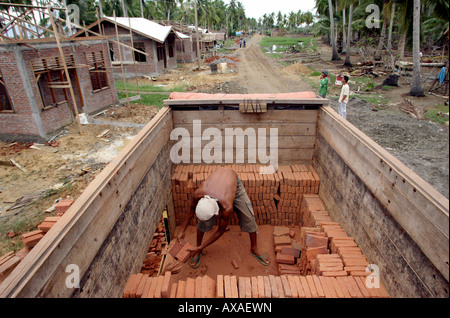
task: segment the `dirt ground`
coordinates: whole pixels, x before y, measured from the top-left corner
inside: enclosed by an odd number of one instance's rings
[[[156,107],[134,104],[130,106],[112,106],[105,113],[90,119],[90,124],[82,127],[82,135],[78,133],[77,124],[68,125],[57,138],[55,147],[40,146],[41,150],[19,147],[11,141],[0,143],[0,161],[12,159],[25,168],[25,173],[15,166],[0,165],[0,256],[11,250],[18,250],[22,247],[19,234],[32,230],[47,216],[52,214],[44,211],[52,205],[56,199],[68,196],[76,199],[107,163],[111,161],[120,151],[158,111]],[[359,98],[353,98],[348,105],[348,120],[406,164],[448,198],[449,194],[449,130],[448,126],[415,119],[399,110],[398,104],[405,98],[409,98],[416,106],[423,107],[443,103],[441,98],[429,95],[423,98],[411,98],[404,96],[408,91],[407,83],[401,80],[398,87],[380,93],[387,101],[381,111],[373,111],[373,105]],[[343,62],[330,62],[330,48],[324,44],[320,46],[321,61],[301,65],[295,63],[287,67],[263,53],[258,44],[262,36],[256,35],[248,43],[247,47],[229,53],[240,59],[237,67],[231,66],[227,74],[211,74],[206,66],[200,71],[194,71],[196,63],[183,64],[155,79],[148,78],[140,79],[140,84],[160,84],[167,88],[185,86],[190,91],[214,93],[276,93],[315,90],[312,84],[316,79],[308,78],[308,71],[305,66],[319,70],[326,69],[335,74],[341,71]],[[260,247],[272,261],[271,266],[263,267],[248,252],[250,243],[246,233],[240,233],[239,227],[233,227],[211,248],[207,248],[201,267],[194,271],[186,264],[179,276],[205,271],[206,266],[209,275],[214,276],[217,272],[251,276],[276,272],[272,239],[272,226],[260,226]],[[329,91],[330,106],[336,109],[339,89],[331,87]],[[195,242],[195,229],[190,227],[186,238],[191,242]],[[232,258],[242,265],[237,271],[231,265]],[[355,89],[351,81],[351,90]],[[353,62],[358,62],[355,55]],[[376,79],[378,86],[381,79]],[[106,135],[100,135],[107,130]]]
[[[174,279],[179,280],[184,280],[188,277],[193,277],[205,275],[215,278],[218,274],[239,276],[278,275],[278,266],[275,260],[275,255],[273,239],[273,226],[267,225],[260,225],[258,228],[258,247],[261,253],[265,253],[270,262],[268,266],[264,266],[257,261],[250,253],[250,243],[249,234],[241,232],[239,225],[230,225],[229,231],[225,232],[221,238],[205,249],[200,261],[200,266],[196,269],[191,268],[188,262],[184,263],[180,272],[174,275]],[[185,240],[195,246],[196,238],[196,228],[193,226],[189,226],[186,231]],[[240,267],[235,269],[232,263],[233,259]],[[212,231],[205,234],[204,240],[212,233]],[[215,225],[213,231],[217,230]]]

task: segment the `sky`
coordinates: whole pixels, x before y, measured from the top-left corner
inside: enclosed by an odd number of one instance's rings
[[[248,17],[257,19],[267,13],[275,12],[277,14],[279,10],[284,14],[288,15],[290,11],[298,12],[299,9],[303,12],[308,11],[315,13],[315,0],[237,0],[245,6],[246,16]],[[229,3],[229,0],[224,2]]]

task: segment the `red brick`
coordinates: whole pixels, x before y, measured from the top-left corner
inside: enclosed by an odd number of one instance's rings
[[[263,276],[257,276],[257,284],[258,294],[258,298],[266,298],[265,293],[264,279]]]
[[[136,276],[136,279],[134,284],[130,292],[130,298],[137,298],[137,292],[140,284],[143,279],[145,279],[145,278],[144,274],[140,273],[139,272]]]
[[[298,295],[297,287],[295,283],[294,277],[291,275],[287,275],[287,279],[289,284],[292,296],[292,298],[299,298],[299,293]]]
[[[234,260],[231,261],[231,262],[234,268],[237,269],[239,268],[239,264]]]
[[[237,281],[237,277],[235,276],[231,276],[230,279],[231,294],[232,298],[237,298],[239,297],[238,292]]]
[[[351,298],[350,291],[349,293],[348,287],[345,281],[345,280],[342,279],[342,277],[336,277],[336,279],[344,295],[344,298]]]
[[[345,295],[336,278],[334,277],[330,277],[329,280],[335,291],[338,298],[344,298],[345,296]]]
[[[186,293],[186,281],[182,280],[177,282],[179,283],[178,284],[175,298],[187,298],[185,297]]]
[[[280,276],[275,276],[275,278],[276,286],[278,290],[279,298],[286,298],[286,296],[283,287],[282,281]]]
[[[154,298],[160,298],[162,297],[161,293],[164,280],[164,276],[158,276],[157,278],[157,282],[154,295]]]
[[[294,281],[297,289],[299,299],[300,298],[304,298],[306,297],[306,293],[305,292],[302,284],[300,280],[300,277],[302,276],[293,276]]]
[[[216,292],[216,297],[219,298],[223,298],[225,297],[224,292],[224,276],[222,275],[217,275]]]
[[[318,276],[314,275],[312,275],[312,278],[314,282],[315,288],[316,286],[317,293],[319,298],[324,298],[325,296],[323,289]]]
[[[199,276],[195,278],[195,298],[202,298],[202,277]]]
[[[149,298],[146,296],[148,296],[151,285],[153,278],[154,277],[149,277],[148,275],[145,279],[145,283],[141,296],[141,298]]]
[[[251,297],[254,298],[260,298],[259,293],[259,291],[258,278],[253,276],[252,278],[251,276],[251,289],[252,293]]]
[[[319,279],[321,283],[323,290],[324,290],[325,298],[337,298],[337,295],[332,284],[330,280],[330,277],[319,276]]]
[[[147,282],[148,275],[143,275],[136,291],[136,298],[142,298],[142,295],[144,292],[145,283]]]
[[[189,278],[189,276],[186,280],[185,291],[185,297],[188,298],[195,298],[195,279],[193,278]]]
[[[215,298],[216,294],[216,282],[210,277],[206,275],[202,278],[202,298]]]
[[[271,297],[274,298],[280,298],[280,297],[277,285],[276,279],[274,275],[269,275],[270,284],[271,290]]]
[[[170,292],[169,298],[173,299],[176,298],[177,291],[178,285],[178,283],[174,282],[171,287]]]
[[[164,277],[161,289],[161,297],[164,298],[169,298],[170,294],[171,283],[171,271],[166,271]]]
[[[35,230],[21,235],[21,238],[24,245],[29,248],[34,247],[44,235],[45,234],[43,231],[39,230]]]
[[[305,276],[300,276],[299,278],[306,298],[311,298],[312,296],[312,292],[311,294],[310,288]]]
[[[370,298],[370,294],[367,290],[366,286],[364,285],[366,284],[361,281],[360,277],[355,277],[354,280],[355,280],[358,287],[360,291],[364,298]]]
[[[231,276],[227,275],[225,275],[224,278],[224,294],[225,298],[232,298],[231,280]]]
[[[238,288],[239,298],[244,298],[246,297],[245,286],[246,282],[243,276],[242,276],[238,278]]]
[[[356,283],[356,282],[352,276],[345,276],[347,277],[342,277],[346,279],[349,287],[349,291],[352,296],[353,297],[362,298],[364,297]],[[351,292],[350,290],[351,288]],[[354,295],[356,296],[353,296]]]
[[[245,283],[245,298],[252,298],[252,288],[251,281],[250,277],[244,277]]]
[[[293,294],[291,290],[289,282],[286,276],[285,275],[281,275],[283,276],[280,276],[284,293],[285,297],[288,298],[292,298],[293,296]]]
[[[295,258],[299,258],[300,256],[300,249],[289,247],[284,247],[284,245],[281,249],[281,253],[287,255],[291,255],[295,257]]]
[[[126,284],[123,293],[123,298],[130,298],[130,294],[131,290],[134,285],[134,280],[136,279],[135,275],[131,275]]]
[[[188,242],[186,242],[177,254],[175,258],[181,262],[185,263],[189,258],[191,254],[191,252],[186,250],[191,249],[194,247]]]
[[[272,298],[272,293],[270,280],[268,276],[264,276],[263,278],[264,284],[264,297],[267,298]]]
[[[61,199],[55,206],[55,211],[54,211],[56,214],[61,213],[65,213],[70,207],[74,202],[74,200],[70,199]]]
[[[314,298],[318,298],[318,294],[317,289],[313,280],[313,277],[311,275],[307,275],[306,278],[307,283],[311,293],[311,297]]]
[[[283,253],[277,253],[276,258],[276,262],[280,263],[281,264],[286,264],[291,265],[295,264],[295,257],[291,255],[281,254]]]

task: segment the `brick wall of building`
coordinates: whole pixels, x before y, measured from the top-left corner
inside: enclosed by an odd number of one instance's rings
[[[44,107],[43,99],[48,101],[48,106],[52,101],[50,92],[43,89],[42,98],[31,63],[32,59],[59,56],[59,51],[55,42],[35,44],[36,50],[16,45],[1,47],[0,66],[8,93],[14,108],[15,113],[0,113],[0,138],[5,139],[42,140],[48,139],[55,132],[71,122],[74,118],[72,113],[74,108],[70,91],[66,89],[66,96],[63,89],[54,90],[57,101],[66,101],[50,107]],[[107,74],[108,88],[93,93],[93,90],[85,53],[95,51],[103,51],[108,70],[112,68],[106,45],[97,40],[90,42],[85,40],[86,45],[75,43],[63,43],[63,50],[65,55],[74,54],[75,64],[84,66],[69,70],[73,89],[79,113],[84,112],[92,113],[118,102],[114,81],[112,74]]]

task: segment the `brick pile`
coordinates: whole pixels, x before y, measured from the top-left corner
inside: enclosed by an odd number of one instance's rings
[[[46,217],[42,223],[37,226],[38,230],[28,232],[21,235],[21,240],[24,247],[17,252],[10,252],[0,257],[0,283],[9,275],[20,262],[29,252],[44,236],[54,225],[73,203],[74,201],[70,199],[65,199],[59,201],[55,206],[55,210],[58,216]]]
[[[162,252],[167,243],[164,224],[163,223],[163,219],[161,219],[157,226],[156,230],[154,234],[146,255],[140,272],[143,274],[149,275],[151,276],[157,274],[159,270],[162,257]]]
[[[267,171],[260,173],[261,165],[230,165],[237,173],[242,182],[251,201],[255,214],[257,224],[283,225],[285,226],[299,224],[301,217],[301,208],[304,195],[319,193],[320,179],[312,166],[300,165],[280,166],[277,172],[271,173]],[[221,165],[177,165],[174,169],[171,180],[176,222],[177,226],[181,224],[185,216],[189,211],[193,194],[207,177]],[[238,225],[238,219],[234,213],[229,224]],[[195,225],[195,220],[191,220],[191,225]]]
[[[162,275],[154,278],[141,273],[131,275],[125,287],[123,294],[123,298],[388,298],[389,296],[386,290],[381,284],[379,288],[367,288],[364,277],[357,276],[355,277],[349,276],[342,277],[310,275],[304,276],[294,275],[239,277],[232,275],[217,275],[215,280],[207,275],[187,278],[183,280],[176,281],[169,271]]]

